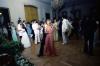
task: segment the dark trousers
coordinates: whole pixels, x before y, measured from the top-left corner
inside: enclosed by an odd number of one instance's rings
[[[100,39],[100,27],[98,33],[99,31],[99,41]]]
[[[72,31],[69,37],[68,35],[68,37],[70,40],[72,36],[73,38],[74,34],[76,38],[77,39],[81,38],[79,37],[79,33],[78,29],[74,29],[76,28],[72,29]]]
[[[94,32],[90,32],[92,33],[85,33],[84,36],[84,52],[85,52],[89,54],[93,54],[93,46],[94,36]]]
[[[42,41],[41,39],[41,44],[39,54],[39,56],[43,56],[44,49],[45,41],[46,34],[44,34],[43,37]]]
[[[22,36],[19,36],[20,40],[21,43]]]
[[[58,37],[59,39],[57,40],[62,40],[62,29],[59,29],[58,32]]]

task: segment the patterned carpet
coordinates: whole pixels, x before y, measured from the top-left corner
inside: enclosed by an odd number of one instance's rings
[[[69,41],[68,44],[64,45],[63,46],[59,40],[59,42],[55,42],[55,44],[58,56],[52,57],[37,57],[36,53],[35,55],[35,50],[37,46],[38,45],[33,44],[31,48],[29,48],[25,49],[23,53],[21,54],[28,59],[29,59],[29,61],[33,63],[37,66],[100,66],[100,52],[99,54],[100,50],[100,45],[97,45],[94,50],[94,56],[89,56],[83,53],[83,41],[81,40],[75,40],[73,39]]]

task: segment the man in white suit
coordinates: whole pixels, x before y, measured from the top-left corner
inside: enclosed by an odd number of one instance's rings
[[[69,23],[68,18],[67,20],[65,16],[63,16],[62,19],[63,19],[62,22],[62,35],[63,43],[61,44],[67,44],[68,40],[68,34],[67,36],[66,33],[69,34],[67,33],[71,30],[72,26],[70,22]]]
[[[38,25],[37,21],[34,21],[32,24],[32,29],[34,30],[35,36],[35,44],[41,43],[40,42],[40,38],[39,27],[39,23]]]
[[[35,36],[35,45],[36,43],[35,55],[39,55],[40,45],[40,27],[36,20],[34,20],[32,24],[32,28],[34,32]]]

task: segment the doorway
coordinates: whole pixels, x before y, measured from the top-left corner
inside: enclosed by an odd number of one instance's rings
[[[45,14],[46,18],[46,19],[50,19],[50,14],[48,13]]]
[[[7,8],[0,7],[0,30],[1,36],[4,32],[6,36],[10,41],[12,39],[11,35],[12,37],[11,33],[10,22],[9,9]],[[3,29],[4,29],[4,30],[3,31]]]

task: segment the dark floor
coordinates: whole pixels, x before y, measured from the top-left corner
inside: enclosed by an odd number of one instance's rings
[[[34,43],[31,48],[25,49],[23,53],[21,54],[24,55],[28,60],[29,58],[29,61],[33,63],[37,66],[100,66],[100,45],[98,44],[96,44],[94,51],[94,56],[89,56],[83,53],[83,41],[81,40],[75,40],[73,39],[69,41],[67,45],[62,45],[61,42],[55,42],[55,44],[58,56],[54,57],[40,57],[40,58],[36,56],[35,51],[35,50],[37,46],[38,45],[34,45]]]

